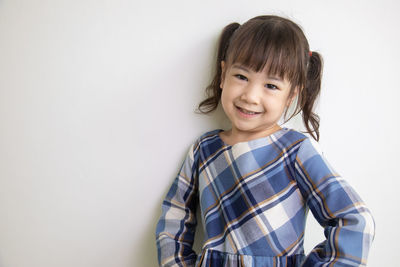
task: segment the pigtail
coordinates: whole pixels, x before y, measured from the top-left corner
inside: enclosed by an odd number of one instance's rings
[[[241,25],[237,23],[231,23],[224,28],[221,34],[218,44],[218,50],[216,63],[215,68],[215,74],[213,79],[210,85],[206,88],[206,92],[207,98],[199,104],[198,109],[202,114],[207,114],[215,110],[218,106],[221,97],[222,91],[220,87],[221,81],[222,70],[221,65],[221,61],[225,60],[227,50],[229,46],[230,41],[233,34]]]
[[[320,93],[322,76],[322,71],[323,63],[322,58],[320,54],[316,52],[310,52],[309,63],[308,63],[305,88],[301,92],[299,98],[299,102],[301,109],[302,113],[303,121],[308,133],[317,141],[319,141],[319,132],[320,120],[318,115],[313,112],[314,104]]]

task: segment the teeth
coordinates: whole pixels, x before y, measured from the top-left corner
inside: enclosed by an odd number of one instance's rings
[[[252,115],[256,114],[256,112],[254,112],[248,111],[242,108],[239,108],[242,112],[247,114]]]

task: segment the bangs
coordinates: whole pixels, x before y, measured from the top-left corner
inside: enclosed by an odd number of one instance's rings
[[[304,86],[305,78],[300,74],[305,73],[304,61],[305,62],[304,51],[301,51],[298,44],[300,41],[295,30],[292,25],[280,22],[274,23],[254,20],[248,22],[240,27],[234,35],[228,48],[227,55],[227,60],[229,64],[240,64],[256,72],[261,72],[265,67],[268,75],[277,76],[283,79],[287,79],[292,85]]]

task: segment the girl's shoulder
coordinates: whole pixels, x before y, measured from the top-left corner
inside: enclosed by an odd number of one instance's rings
[[[217,136],[218,136],[218,134],[222,131],[224,130],[221,129],[213,129],[215,130],[210,130],[206,132],[205,132],[198,137],[198,139],[199,141],[210,138]]]
[[[301,142],[309,138],[308,136],[296,130],[289,128],[283,127],[282,129],[278,131],[271,135],[271,137],[274,142],[278,142],[282,144],[288,145],[288,146],[293,144],[294,143]]]
[[[274,147],[279,149],[281,155],[286,154],[287,157],[293,159],[293,160],[297,159],[304,162],[311,158],[318,159],[325,159],[324,155],[320,146],[318,142],[308,135],[293,129],[286,129],[283,131],[278,131],[274,139],[273,137]]]
[[[296,150],[314,151],[314,154],[323,154],[322,151],[320,144],[310,136],[296,130],[292,129],[286,129],[288,130],[281,132],[283,133],[278,133],[278,137],[276,138],[277,142],[278,142],[285,145],[285,147],[297,146],[299,148]]]
[[[205,132],[198,137],[195,141],[193,145],[193,149],[195,150],[198,150],[198,148],[206,146],[215,146],[220,144],[219,132],[224,131],[221,129],[216,129],[212,130]]]

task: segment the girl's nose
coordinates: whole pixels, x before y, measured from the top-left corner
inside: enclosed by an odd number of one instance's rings
[[[243,92],[241,96],[241,100],[244,101],[245,101],[250,104],[259,104],[260,96],[260,89],[255,85],[249,84],[249,85],[245,87]]]

